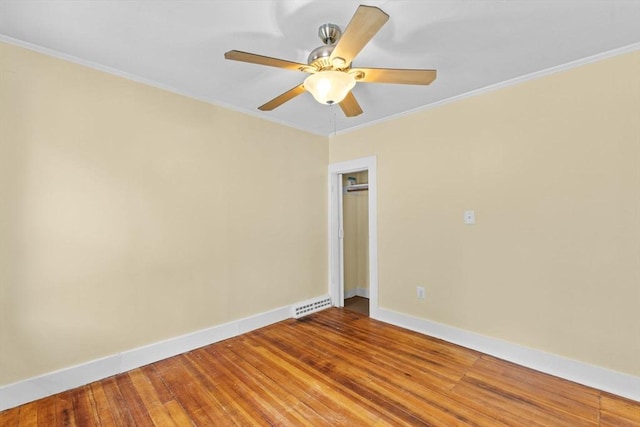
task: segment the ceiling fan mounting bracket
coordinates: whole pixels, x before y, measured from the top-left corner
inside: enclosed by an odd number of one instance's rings
[[[342,35],[342,31],[338,25],[328,23],[320,26],[318,30],[318,35],[319,37],[325,45],[335,45],[341,36]]]

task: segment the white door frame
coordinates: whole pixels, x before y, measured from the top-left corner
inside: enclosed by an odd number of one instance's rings
[[[367,170],[369,184],[368,195],[369,247],[369,304],[370,318],[378,319],[378,273],[377,228],[377,156],[372,156],[363,158],[330,164],[328,170],[329,242],[328,246],[329,254],[329,293],[333,306],[342,307],[344,298],[344,277],[343,273],[344,267],[342,229],[342,184],[341,175],[360,171]]]

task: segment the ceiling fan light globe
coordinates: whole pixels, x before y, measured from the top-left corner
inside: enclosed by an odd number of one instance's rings
[[[356,83],[355,77],[345,72],[335,71],[322,71],[311,75],[304,80],[304,88],[311,93],[316,100],[320,103],[328,105],[340,103],[348,94],[352,90]]]

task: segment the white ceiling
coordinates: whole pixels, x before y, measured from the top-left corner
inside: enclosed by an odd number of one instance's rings
[[[640,43],[640,0],[419,0],[405,1],[299,0],[295,1],[201,0],[0,0],[0,39],[27,46],[170,90],[323,135],[342,131],[430,105],[472,91],[602,53]],[[323,106],[305,93],[271,112],[259,112],[257,107],[283,92],[301,83],[306,75],[298,72],[226,60],[223,52],[234,49],[305,63],[309,52],[323,43],[317,38],[317,28],[324,23],[335,23],[344,28],[360,3],[377,6],[391,16],[388,22],[353,62],[355,67],[421,68],[438,69],[438,77],[431,86],[415,86],[359,83],[353,91],[365,113],[355,118],[346,118],[338,106]]]

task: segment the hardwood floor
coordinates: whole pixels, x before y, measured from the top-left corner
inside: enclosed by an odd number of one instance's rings
[[[483,354],[376,321],[355,312],[331,308],[296,321],[292,319],[243,335],[0,413],[0,426],[218,426],[233,425],[298,426],[375,425],[410,426],[425,425],[442,426],[465,425],[494,426],[640,426],[640,404],[511,364]]]

